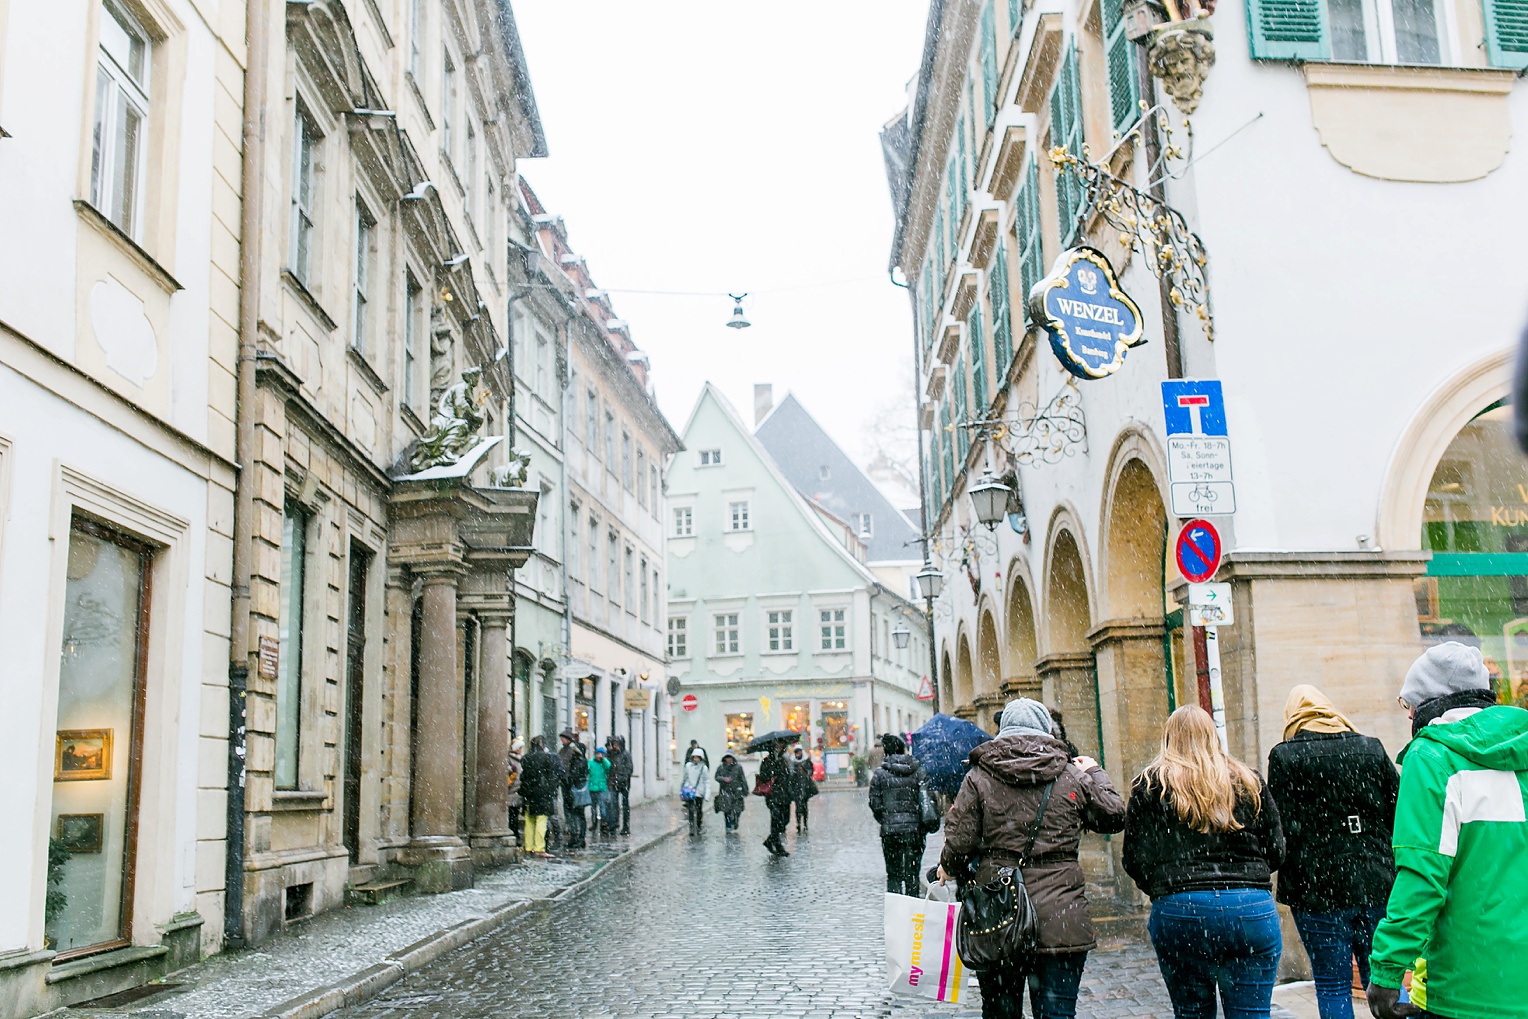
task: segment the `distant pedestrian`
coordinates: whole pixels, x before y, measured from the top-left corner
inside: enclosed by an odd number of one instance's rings
[[[715,773],[718,789],[713,810],[723,815],[726,833],[736,832],[741,814],[745,808],[748,794],[746,774],[734,755],[729,752],[723,755],[722,760]]]
[[[885,760],[886,753],[882,742],[878,741],[868,752],[866,765],[871,774],[881,767]]]
[[[524,740],[516,735],[511,742],[507,763],[507,817],[508,827],[519,843],[523,846],[523,828],[521,823],[522,809],[522,796],[520,784],[524,751]]]
[[[796,772],[796,780],[794,785],[795,825],[797,834],[807,833],[809,829],[809,800],[820,792],[814,776],[814,763],[811,757],[798,742],[789,758],[789,763]]]
[[[521,765],[520,790],[525,816],[525,838],[524,845],[526,852],[544,856],[548,856],[546,843],[548,820],[556,808],[556,798],[561,788],[561,768],[558,758],[546,750],[544,737],[536,736],[531,741],[530,750],[524,757]]]
[[[796,800],[796,781],[799,771],[787,761],[780,744],[771,744],[761,762],[756,780],[768,790],[764,795],[770,816],[770,829],[764,845],[774,856],[783,857],[791,855],[784,847],[782,838],[789,823],[791,806]]]
[[[691,835],[700,834],[703,828],[704,812],[704,804],[710,781],[710,772],[704,761],[703,752],[697,748],[692,754],[690,761],[684,765],[680,793],[683,801]]]
[[[1131,787],[1123,844],[1123,863],[1128,874],[1153,901],[1148,929],[1177,1019],[1214,1016],[1217,986],[1227,1017],[1268,1017],[1282,945],[1280,922],[1271,891],[1271,876],[1283,860],[1285,845],[1278,809],[1260,774],[1223,751],[1211,716],[1197,706],[1185,706],[1172,713],[1166,723],[1160,752]]]
[[[1052,721],[1043,704],[1021,697],[1008,703],[1001,714],[998,736],[970,750],[971,765],[945,818],[945,838],[938,877],[955,877],[962,888],[973,881],[984,885],[998,880],[1004,868],[1019,868],[1039,921],[1039,945],[1033,958],[979,972],[984,1019],[1020,1019],[1027,985],[1033,1014],[1048,1019],[1071,1019],[1076,1013],[1076,1001],[1087,954],[1096,944],[1079,857],[1082,830],[1111,834],[1123,829],[1126,804],[1096,761],[1086,757],[1070,758],[1064,743],[1052,735]]]
[[[919,872],[927,834],[937,829],[938,824],[928,783],[922,764],[914,757],[906,753],[906,745],[899,736],[882,734],[883,763],[869,778],[869,807],[878,823],[887,875],[887,892],[915,896],[919,895]]]
[[[687,764],[697,749],[701,754],[704,762],[709,769],[710,763],[708,754],[704,748],[700,747],[697,739],[690,739],[688,748],[685,751],[681,760],[682,765]]]
[[[625,737],[618,736],[612,738],[610,785],[612,824],[619,818],[619,835],[626,836],[630,834],[630,792],[634,771],[634,762],[632,756],[628,750]]]
[[[564,816],[566,823],[566,846],[570,849],[581,849],[586,847],[586,823],[584,809],[589,803],[588,784],[588,768],[583,745],[579,742],[577,733],[570,729],[565,729],[560,735],[562,746],[558,755],[563,767],[562,775]]]
[[[593,761],[588,762],[589,775],[588,786],[591,803],[590,808],[590,827],[603,836],[613,835],[613,827],[611,823],[608,792],[611,764],[607,756],[605,747],[597,747]]]
[[[1384,1019],[1414,1015],[1469,1019],[1522,1019],[1528,1012],[1523,976],[1528,973],[1528,871],[1528,710],[1498,704],[1480,649],[1449,641],[1430,648],[1410,666],[1398,699],[1411,715],[1412,740],[1401,754],[1402,769],[1393,837],[1397,870],[1385,917],[1374,935],[1368,1001],[1372,1015]],[[1406,969],[1414,969],[1410,1004],[1399,1003],[1399,988]]]
[[[1390,838],[1400,777],[1380,741],[1360,733],[1315,686],[1295,685],[1284,705],[1284,741],[1271,748],[1267,779],[1285,833],[1286,853],[1278,873],[1277,900],[1289,906],[1312,967],[1320,1019],[1353,1019],[1352,966],[1356,959],[1362,984],[1369,984],[1369,960],[1374,929],[1382,918],[1396,871]]]

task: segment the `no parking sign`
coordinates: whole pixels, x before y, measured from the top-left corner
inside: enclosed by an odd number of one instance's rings
[[[1220,564],[1222,549],[1220,536],[1212,524],[1202,519],[1195,519],[1187,522],[1179,533],[1175,548],[1176,563],[1183,577],[1192,583],[1204,583],[1214,576]]]

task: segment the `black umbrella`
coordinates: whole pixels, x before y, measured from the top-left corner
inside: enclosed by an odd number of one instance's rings
[[[776,730],[753,738],[747,746],[746,752],[751,753],[767,749],[777,744],[787,744],[801,740],[801,733],[789,730]]]

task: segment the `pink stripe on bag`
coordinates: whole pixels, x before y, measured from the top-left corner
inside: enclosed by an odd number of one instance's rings
[[[948,907],[948,911],[939,984],[938,1000],[949,1000],[947,994],[951,972],[951,956],[957,921],[956,904],[952,903]]]

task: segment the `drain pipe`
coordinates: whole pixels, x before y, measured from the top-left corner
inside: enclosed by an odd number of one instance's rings
[[[263,135],[269,4],[251,0],[246,5],[246,64],[243,100],[240,244],[239,342],[236,375],[235,438],[236,474],[230,621],[229,722],[225,860],[224,944],[230,948],[243,947],[245,841],[246,695],[251,656],[251,592],[253,529],[255,418],[257,399],[255,371],[261,257]]]

